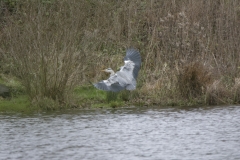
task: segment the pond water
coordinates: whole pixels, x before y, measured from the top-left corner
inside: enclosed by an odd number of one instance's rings
[[[213,107],[175,108],[143,107],[139,107],[115,109],[87,110],[75,110],[60,112],[45,113],[28,115],[24,114],[12,114],[0,113],[0,159],[59,159],[74,159],[78,160],[82,159],[105,160],[136,160],[140,159],[147,160],[172,160],[180,159],[211,160],[227,159],[230,160],[240,160],[240,106],[216,106]]]

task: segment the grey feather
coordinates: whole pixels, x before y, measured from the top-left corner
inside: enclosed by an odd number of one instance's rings
[[[98,89],[106,91],[118,92],[125,89],[128,90],[132,90],[136,89],[136,81],[141,64],[141,58],[140,53],[136,50],[131,48],[127,50],[126,55],[124,58],[124,62],[125,62],[124,66],[121,67],[120,71],[119,71],[115,73],[114,72],[111,68],[106,69],[105,71],[111,73],[109,79],[98,82],[93,85]]]
[[[141,58],[140,53],[136,50],[132,48],[131,48],[127,50],[126,55],[124,58],[124,61],[129,60],[130,60],[134,62],[136,67],[139,67],[140,70],[141,62]]]

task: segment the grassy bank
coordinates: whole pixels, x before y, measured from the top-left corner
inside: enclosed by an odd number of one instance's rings
[[[34,107],[30,107],[30,102],[27,96],[22,95],[22,96],[15,97],[11,99],[1,99],[0,102],[0,112],[25,112],[23,113],[34,112],[38,110],[38,109]]]
[[[162,95],[152,90],[151,94],[145,91],[140,90],[132,91],[123,91],[119,93],[114,93],[101,91],[97,89],[90,85],[85,86],[79,86],[74,89],[72,95],[70,95],[71,99],[68,100],[68,103],[60,103],[51,99],[46,97],[36,102],[32,101],[26,93],[22,92],[21,93],[5,99],[1,98],[0,101],[0,112],[21,112],[26,113],[46,111],[50,111],[62,109],[79,109],[102,108],[112,108],[121,107],[136,106],[140,107],[145,106],[170,106],[174,107],[185,106],[194,106],[209,105],[209,101],[214,101],[215,104],[217,99],[218,104],[236,104],[233,99],[225,99],[229,97],[224,97],[221,99],[220,93],[215,91],[215,95],[203,95],[196,98],[186,98],[178,97],[180,98],[166,97],[169,95]],[[233,92],[230,96],[235,97],[236,92]],[[222,91],[226,93],[226,90]]]
[[[196,105],[239,104],[240,100],[240,33],[240,1],[236,0],[207,1],[189,0],[168,1],[162,0],[141,0],[132,1],[128,0],[118,1],[105,0],[101,1],[95,0],[88,0],[71,1],[63,0],[57,1],[51,0],[47,1],[39,0],[33,1],[29,0],[23,1],[8,0],[0,2],[1,13],[0,22],[0,72],[17,78],[23,87],[31,104],[48,108],[44,102],[47,102],[56,108],[64,106],[73,107],[87,106],[98,107],[102,104],[115,106],[136,104],[141,105]],[[109,77],[98,71],[110,67],[116,70],[123,64],[122,59],[127,48],[131,46],[139,50],[143,61],[139,75],[137,90],[130,93],[123,92],[119,94],[115,102],[109,102],[108,98],[114,98],[104,92],[98,91],[92,88],[84,89],[91,82],[96,82]]]
[[[123,97],[123,93],[118,94],[114,93],[109,93],[97,90],[92,86],[82,86],[74,89],[73,94],[72,96],[71,94],[71,103],[67,104],[59,104],[59,103],[48,98],[45,98],[40,101],[36,103],[31,103],[31,101],[27,95],[25,94],[21,94],[10,97],[5,99],[1,98],[0,101],[0,112],[22,112],[26,113],[33,112],[49,111],[61,109],[75,109],[79,108],[83,109],[96,108],[109,108],[124,107],[129,106],[129,103]],[[128,93],[124,93],[128,95],[130,94]]]

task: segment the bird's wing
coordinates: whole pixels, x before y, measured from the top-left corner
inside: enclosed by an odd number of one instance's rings
[[[132,61],[135,65],[135,66],[140,68],[141,64],[141,57],[140,53],[135,49],[131,48],[126,51],[126,56],[124,57],[124,61],[128,61],[128,60]]]
[[[101,90],[108,91],[118,92],[126,88],[125,87],[125,86],[120,84],[118,81],[118,77],[117,74],[114,75],[109,78],[110,79],[104,80],[94,84],[95,87]]]
[[[136,80],[138,72],[138,69],[137,72],[134,72],[135,67],[136,68],[134,63],[132,61],[128,60],[129,61],[125,61],[125,65],[121,67],[121,70],[116,73],[118,76],[118,82],[121,84],[119,85],[126,86],[124,87],[128,90],[132,90],[136,89]]]
[[[127,50],[126,55],[124,58],[125,65],[121,67],[121,70],[119,71],[126,72],[130,72],[127,74],[132,74],[136,81],[138,75],[139,69],[140,71],[141,62],[141,58],[140,53],[136,50],[131,48]]]
[[[108,91],[110,90],[108,83],[106,80],[102,80],[104,81],[101,81],[97,83],[93,84],[96,88],[101,90]]]

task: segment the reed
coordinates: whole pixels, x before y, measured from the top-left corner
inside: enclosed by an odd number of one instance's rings
[[[9,4],[8,1],[1,2],[0,45],[1,69],[9,71],[20,79],[32,101],[39,99],[49,98],[60,103],[66,103],[69,88],[73,88],[77,85],[82,85],[107,77],[98,71],[109,66],[116,70],[123,64],[122,58],[126,49],[131,46],[139,49],[143,60],[141,71],[138,80],[138,90],[137,97],[144,102],[153,101],[157,103],[171,103],[193,98],[214,95],[229,99],[223,103],[239,102],[238,89],[235,89],[235,96],[228,93],[236,88],[234,80],[240,77],[240,49],[239,45],[240,41],[240,0],[223,0],[219,1],[213,0],[206,1],[190,0],[167,1],[163,0],[141,0],[132,1],[128,0],[118,1],[105,0],[73,1],[62,0],[58,1],[35,1],[27,0]],[[212,94],[217,81],[221,81],[221,90],[226,90],[220,94]]]

